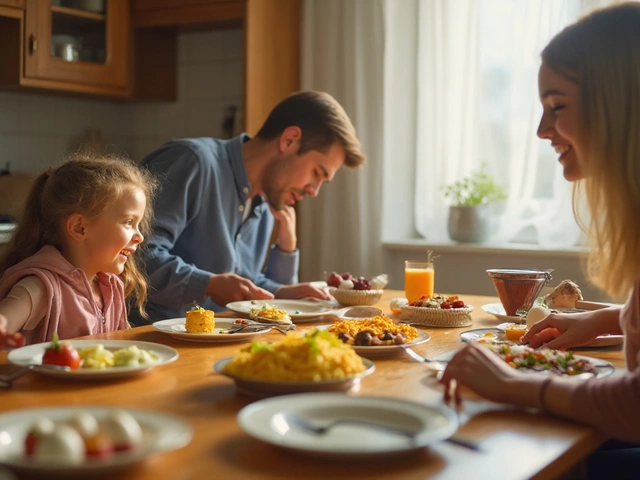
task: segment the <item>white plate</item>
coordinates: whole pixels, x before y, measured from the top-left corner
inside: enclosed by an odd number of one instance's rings
[[[414,451],[446,439],[457,430],[458,422],[454,413],[444,406],[432,406],[392,398],[365,396],[354,396],[332,393],[315,393],[286,396],[258,401],[243,408],[238,415],[239,426],[250,436],[273,445],[316,456],[358,457],[387,455]],[[308,421],[321,424],[347,418],[387,422],[393,425],[416,431],[417,435],[413,438],[366,426],[347,423],[337,425],[322,435],[313,434],[288,421],[286,413],[292,413]]]
[[[430,340],[430,334],[424,331],[418,330],[418,337],[414,340],[408,343],[400,345],[365,346],[359,346],[353,345],[352,347],[359,355],[367,357],[372,356],[381,356],[395,354],[402,352],[404,352],[404,347],[412,347],[426,342]],[[322,326],[315,327],[320,330],[327,330],[331,325],[322,325]]]
[[[67,340],[74,348],[78,349],[98,344],[102,344],[105,348],[113,351],[135,345],[139,348],[153,352],[158,358],[158,362],[151,364],[134,367],[115,367],[103,369],[80,368],[68,371],[59,371],[41,368],[35,366],[32,370],[46,375],[70,379],[77,379],[100,380],[136,375],[146,372],[152,368],[170,363],[176,360],[179,355],[176,349],[157,343],[138,341],[114,340]],[[9,352],[8,360],[14,364],[24,366],[41,364],[44,352],[52,343],[47,342],[22,347]]]
[[[186,320],[184,317],[164,320],[152,323],[152,327],[177,339],[185,341],[204,343],[221,343],[243,341],[249,340],[269,332],[271,328],[266,326],[264,330],[247,332],[240,332],[231,334],[221,333],[221,330],[228,329],[233,326],[236,319],[224,318],[215,319],[215,328],[213,333],[190,333],[186,331],[185,324]]]
[[[76,466],[58,466],[47,463],[37,463],[24,455],[24,441],[30,428],[37,419],[45,417],[57,422],[69,419],[80,410],[86,411],[99,421],[107,416],[114,408],[104,407],[75,405],[71,407],[40,408],[34,409],[14,410],[0,414],[0,437],[2,444],[0,451],[0,463],[22,472],[35,475],[39,478],[53,476],[94,478],[91,475],[102,474],[123,469],[141,461],[150,455],[182,448],[192,440],[192,429],[187,423],[176,417],[157,412],[128,409],[124,409],[136,419],[142,428],[143,442],[138,448],[128,452],[116,453],[106,459],[93,459]]]
[[[624,335],[610,334],[612,335],[602,335],[597,337],[593,340],[587,344],[579,347],[570,347],[573,349],[586,347],[590,348],[599,347],[603,347],[618,346],[624,344]],[[502,331],[506,328],[506,326],[509,322],[498,324],[496,328]]]
[[[501,303],[492,303],[490,304],[486,304],[480,307],[485,312],[495,316],[496,318],[505,322],[514,323],[524,323],[524,319],[518,316],[510,316],[506,315],[505,309]]]
[[[217,362],[214,366],[215,371],[220,374],[230,377],[235,381],[238,392],[253,396],[263,397],[275,395],[280,395],[305,392],[338,391],[350,391],[359,388],[361,379],[370,374],[375,370],[375,365],[369,360],[365,358],[362,359],[366,367],[365,371],[351,377],[344,379],[313,381],[281,381],[283,382],[245,379],[227,374],[224,370],[225,366],[233,357],[227,357]]]
[[[235,312],[248,315],[252,309],[259,308],[266,303],[271,306],[284,311],[290,316],[293,323],[303,323],[313,321],[319,317],[332,313],[333,309],[327,308],[326,304],[311,301],[299,300],[274,299],[272,300],[249,300],[229,303],[225,307]]]
[[[506,338],[504,336],[504,329],[496,328],[479,328],[465,331],[460,333],[461,340],[464,342],[470,342],[477,341],[483,337],[487,333],[492,333],[496,337],[502,340],[506,341]]]

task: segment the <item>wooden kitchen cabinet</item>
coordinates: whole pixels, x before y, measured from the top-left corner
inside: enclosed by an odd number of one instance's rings
[[[251,134],[256,133],[273,107],[287,95],[299,89],[300,53],[300,0],[132,0],[132,14],[136,38],[136,65],[140,65],[139,45],[162,42],[170,45],[170,38],[175,37],[180,30],[238,27],[244,30],[244,130]],[[175,55],[169,55],[164,59],[159,59],[143,69],[149,80],[135,85],[134,98],[142,98],[149,89],[144,87],[153,79],[155,99],[174,100],[176,95],[175,90],[176,61]],[[140,38],[146,31],[153,41],[141,42]],[[160,89],[161,85],[169,88]]]
[[[130,49],[130,5],[128,0],[25,0],[25,10],[13,9],[13,19],[8,15],[0,19],[0,31],[3,26],[10,28],[1,37],[9,42],[0,54],[0,62],[8,66],[9,72],[0,75],[0,85],[25,89],[53,90],[122,97],[131,96]],[[16,58],[14,48],[20,53]],[[14,38],[19,35],[19,44]]]

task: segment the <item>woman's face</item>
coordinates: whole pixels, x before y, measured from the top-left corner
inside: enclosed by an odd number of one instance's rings
[[[558,160],[563,167],[563,175],[569,181],[575,181],[584,177],[584,168],[582,162],[585,158],[577,139],[577,113],[579,94],[579,88],[578,84],[556,73],[544,63],[540,66],[538,82],[539,86],[539,94],[543,109],[542,117],[536,134],[542,139],[549,139],[552,146],[560,156]]]

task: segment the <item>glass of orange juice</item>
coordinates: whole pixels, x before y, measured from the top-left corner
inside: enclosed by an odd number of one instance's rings
[[[405,295],[409,302],[414,302],[424,295],[433,296],[434,292],[434,267],[432,262],[414,261],[405,261]]]

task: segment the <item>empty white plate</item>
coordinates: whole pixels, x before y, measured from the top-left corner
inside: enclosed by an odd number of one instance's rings
[[[332,393],[289,395],[255,402],[242,409],[238,415],[238,421],[244,432],[257,439],[284,448],[316,456],[351,457],[388,455],[417,450],[450,437],[459,428],[455,413],[444,406],[432,406],[388,397],[356,396]],[[303,428],[296,422],[290,420],[291,414],[317,425],[325,425],[337,421],[356,420],[355,423],[338,423],[323,434],[316,434]],[[415,436],[410,437],[381,428],[358,423],[358,419],[367,422],[381,423],[415,432]]]

